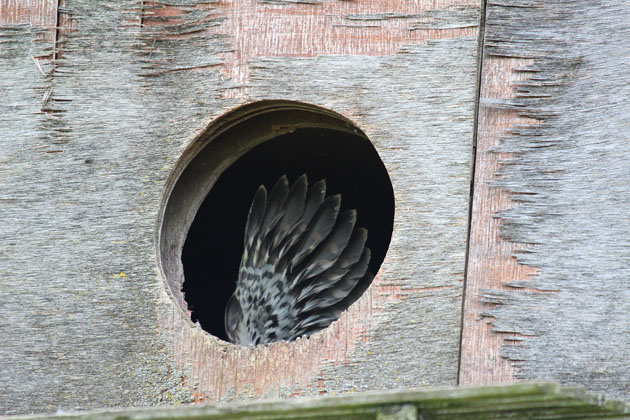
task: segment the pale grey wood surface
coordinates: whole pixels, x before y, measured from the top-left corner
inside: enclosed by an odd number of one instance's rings
[[[354,121],[366,130],[390,172],[396,197],[396,211],[394,232],[388,255],[382,267],[390,284],[410,290],[410,297],[400,301],[394,296],[390,297],[392,309],[375,316],[380,325],[371,332],[369,343],[357,347],[350,364],[328,366],[322,377],[326,388],[334,392],[341,390],[372,390],[456,383],[459,339],[461,297],[468,201],[472,114],[465,114],[465,110],[473,110],[476,37],[447,40],[406,48],[406,54],[392,57],[344,57],[342,66],[339,57],[319,57],[306,59],[280,58],[260,59],[251,66],[252,94],[263,98],[271,95],[313,102],[324,100],[343,113],[354,105],[355,95],[338,97],[341,92],[360,92],[363,114]],[[449,62],[449,71],[443,71],[444,62]]]
[[[80,28],[63,44],[64,54],[51,78],[42,76],[30,55],[37,55],[43,43],[35,38],[36,29],[28,26],[2,28],[1,35],[0,162],[0,367],[0,411],[7,414],[121,405],[149,405],[165,400],[167,391],[181,399],[179,378],[169,369],[164,340],[157,336],[156,309],[159,284],[154,254],[155,209],[159,207],[162,184],[168,173],[168,164],[178,152],[176,144],[166,142],[166,136],[155,137],[157,116],[149,110],[164,101],[157,95],[145,95],[141,77],[141,41],[134,27],[121,30],[126,11],[135,9],[135,2],[113,2],[95,7],[91,2],[67,3]],[[191,129],[184,121],[196,111],[192,106],[175,127]],[[168,107],[160,115],[164,122],[159,129],[170,126]],[[46,113],[41,111],[43,96],[51,90]],[[175,103],[177,95],[167,95]]]
[[[430,41],[415,40],[383,56],[341,55],[251,59],[246,90],[236,86],[245,82],[219,72],[227,54],[236,48],[228,34],[203,32],[223,23],[226,18],[194,7],[195,2],[176,1],[185,23],[141,28],[141,1],[82,1],[64,0],[62,12],[72,17],[73,30],[64,32],[54,73],[44,77],[30,57],[44,47],[35,37],[36,27],[14,25],[0,29],[0,163],[0,411],[7,414],[117,406],[168,404],[190,401],[206,391],[197,387],[194,367],[174,361],[179,331],[164,329],[159,319],[179,310],[168,296],[156,263],[157,220],[168,177],[178,158],[210,121],[231,108],[256,99],[291,99],[310,102],[335,110],[356,122],[370,136],[389,170],[397,197],[396,222],[390,253],[383,266],[383,281],[397,290],[376,317],[364,341],[345,361],[332,361],[310,379],[311,383],[269,388],[267,396],[420,386],[455,385],[457,374],[461,297],[466,236],[475,90],[477,6],[462,6],[444,14],[354,16],[354,20],[393,22],[404,17],[420,31],[424,25],[438,34],[458,28],[472,28],[471,34]],[[203,367],[210,373],[223,367],[222,363]],[[45,113],[41,111],[43,97],[50,91]],[[238,398],[256,397],[242,390]]]
[[[395,229],[391,249],[382,269],[382,286],[392,286],[391,295],[369,295],[382,300],[365,339],[341,360],[330,360],[304,383],[278,383],[266,397],[456,384],[475,88],[476,36],[471,34],[410,42],[381,55],[352,54],[352,49],[298,57],[294,51],[276,57],[264,50],[235,58],[228,55],[252,45],[239,45],[222,25],[233,25],[233,19],[186,1],[166,2],[180,14],[178,23],[150,26],[167,20],[134,1],[91,2],[65,0],[62,12],[72,17],[72,30],[65,31],[53,73],[50,61],[40,60],[41,72],[33,58],[52,51],[36,25],[0,25],[0,412],[22,413],[115,406],[169,404],[213,396],[196,381],[201,367],[175,358],[182,329],[164,328],[160,321],[179,311],[168,295],[156,263],[157,222],[168,178],[179,157],[211,120],[236,106],[258,99],[294,99],[330,108],[353,120],[370,136],[390,172],[397,198]],[[512,153],[494,185],[510,190],[520,206],[497,215],[504,221],[503,236],[528,248],[518,260],[541,270],[533,281],[507,283],[527,290],[485,290],[483,296],[494,330],[508,334],[501,353],[515,365],[518,379],[552,379],[629,399],[630,274],[629,162],[630,95],[630,11],[623,2],[549,2],[526,0],[509,3],[488,2],[486,54],[533,59],[530,82],[518,85],[515,101],[485,100],[480,106],[515,110],[537,120],[509,132],[496,151]],[[343,25],[376,25],[408,19],[411,32],[475,26],[478,8],[463,5],[436,13],[348,14]],[[222,399],[257,397],[254,391],[225,387]],[[221,363],[205,366],[204,377],[235,372]],[[201,344],[215,342],[190,323],[184,327],[199,334]],[[311,7],[289,3],[272,7]]]
[[[516,366],[516,376],[521,379],[553,379],[568,384],[580,384],[615,397],[628,399],[630,394],[630,179],[630,10],[626,2],[552,2],[527,0],[515,2],[488,2],[485,49],[489,55],[533,59],[533,65],[522,68],[528,81],[516,85],[516,99],[512,101],[482,101],[481,106],[513,109],[534,121],[511,129],[495,151],[511,153],[498,174],[496,186],[506,188],[519,203],[515,208],[497,215],[505,222],[501,234],[509,240],[526,245],[526,251],[517,255],[519,262],[539,268],[539,274],[530,280],[517,282],[504,278],[509,290],[487,290],[483,298],[488,305],[486,313],[495,330],[506,333],[502,354]]]

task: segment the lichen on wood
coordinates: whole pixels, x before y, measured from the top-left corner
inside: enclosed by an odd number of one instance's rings
[[[344,395],[335,397],[301,398],[292,400],[168,408],[140,409],[126,409],[122,408],[82,413],[59,412],[53,417],[44,416],[34,417],[38,419],[75,420],[111,420],[124,418],[131,420],[151,420],[181,418],[192,419],[240,419],[244,420],[283,419],[334,419],[415,420],[430,419],[441,420],[460,419],[477,420],[500,419],[582,419],[627,418],[630,413],[630,406],[619,401],[605,400],[595,395],[591,395],[578,388],[562,388],[552,383],[523,383],[514,385],[443,389],[427,391],[405,391]],[[28,417],[19,417],[20,420],[33,419]]]

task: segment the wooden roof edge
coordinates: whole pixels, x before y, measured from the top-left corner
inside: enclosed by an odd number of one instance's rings
[[[332,396],[304,397],[289,399],[203,405],[192,405],[98,409],[100,410],[70,412],[61,410],[56,413],[25,416],[0,416],[4,420],[32,419],[81,420],[151,420],[174,419],[196,420],[217,419],[246,419],[251,420],[274,419],[363,419],[391,420],[432,419],[497,419],[501,418],[522,419],[544,418],[556,419],[611,418],[630,418],[630,404],[620,401],[606,399],[600,394],[592,394],[580,387],[564,387],[552,382],[524,382],[511,384],[398,391],[351,393]]]

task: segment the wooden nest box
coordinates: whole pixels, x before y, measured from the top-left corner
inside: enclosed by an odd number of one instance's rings
[[[468,0],[354,0],[102,1],[72,0],[15,2],[0,0],[0,399],[0,413],[13,414],[108,407],[210,402],[497,383],[542,379],[583,386],[625,400],[629,395],[630,225],[628,121],[628,10],[614,5],[523,0],[516,5]],[[284,173],[292,182],[303,173],[313,182],[325,178],[330,193],[342,193],[342,208],[357,208],[359,225],[367,228],[374,280],[364,294],[329,327],[309,337],[251,347],[229,344],[224,329],[224,308],[235,287],[249,205],[259,184],[269,186]]]

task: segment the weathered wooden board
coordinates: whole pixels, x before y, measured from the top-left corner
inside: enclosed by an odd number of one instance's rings
[[[192,369],[198,383],[195,394],[197,401],[314,393],[332,393],[349,390],[420,386],[456,382],[462,271],[458,263],[462,261],[465,237],[470,143],[462,140],[470,135],[472,114],[462,115],[462,111],[473,106],[476,36],[460,36],[425,45],[421,40],[409,40],[411,44],[400,48],[400,54],[383,57],[377,48],[371,56],[309,55],[340,52],[327,36],[324,42],[331,41],[331,48],[315,43],[320,50],[309,51],[313,39],[299,55],[307,57],[283,57],[283,51],[265,51],[266,57],[250,59],[246,87],[238,86],[225,94],[229,97],[247,94],[252,99],[283,98],[315,103],[335,110],[354,121],[371,138],[392,175],[397,201],[397,217],[390,252],[371,290],[338,324],[311,340],[246,351],[211,339],[199,330],[182,330],[182,313],[175,309],[163,322],[165,330],[176,332],[175,356]],[[371,31],[381,31],[389,36],[389,22],[397,19],[426,22],[433,14],[422,12],[422,6],[410,17],[408,8],[394,17],[368,9],[389,6],[375,4],[351,20],[367,20]],[[437,13],[443,19],[457,18],[446,26],[449,31],[459,26],[458,35],[475,34],[477,8],[472,6]],[[442,164],[435,158],[450,147],[452,141],[460,160],[452,166]],[[441,125],[449,125],[449,139],[443,142],[439,133]],[[453,73],[443,71],[444,59],[450,63]],[[284,22],[284,14],[276,6],[278,23]],[[372,313],[372,319],[360,319],[359,314]],[[223,369],[219,373],[214,368],[219,360]],[[441,237],[443,241],[436,247],[435,240]],[[396,337],[398,346],[393,346],[392,337]],[[441,172],[433,172],[437,163]],[[399,182],[394,173],[402,174]]]
[[[471,160],[479,5],[476,1],[263,2],[101,1],[66,0],[58,10],[55,42],[39,43],[41,32],[51,33],[50,20],[0,18],[0,212],[0,367],[0,409],[7,414],[112,406],[170,404],[179,402],[223,400],[456,384]],[[396,215],[392,245],[378,278],[359,304],[373,312],[373,318],[348,322],[352,313],[314,339],[247,350],[220,342],[191,323],[169,295],[156,262],[159,217],[169,176],[180,156],[211,121],[234,107],[260,99],[293,99],[332,109],[356,123],[372,140],[390,173],[396,196]],[[50,54],[50,66],[39,68],[31,56]],[[12,2],[3,2],[0,11],[12,10]],[[34,2],[34,14],[44,7]]]
[[[25,0],[21,1],[9,0],[2,0],[0,3],[0,24],[5,25],[28,24],[45,29],[53,33],[56,31],[58,15],[58,8],[59,0]],[[54,37],[49,40],[54,40]]]
[[[630,74],[627,70],[630,56],[630,11],[626,4],[615,2],[553,2],[524,0],[515,2],[488,2],[484,52],[475,184],[462,355],[461,381],[468,384],[540,378],[557,380],[567,384],[582,384],[592,390],[604,390],[611,396],[628,399],[630,395],[629,299],[630,295],[630,189],[630,137]]]
[[[0,162],[0,244],[0,366],[0,410],[5,413],[41,411],[109,405],[148,404],[162,400],[161,389],[177,393],[180,381],[170,375],[164,342],[156,335],[155,307],[160,285],[156,280],[152,234],[155,216],[146,209],[160,204],[159,182],[167,157],[163,149],[149,145],[157,139],[147,134],[147,114],[141,93],[132,94],[129,90],[138,89],[138,65],[130,62],[135,55],[128,50],[133,34],[117,37],[117,29],[123,25],[123,7],[133,9],[134,4],[114,3],[97,8],[87,4],[68,4],[80,29],[70,35],[51,69],[53,42],[42,42],[38,34],[51,28],[27,25],[4,25],[0,31],[1,76],[0,81]],[[41,59],[44,75],[31,56],[50,56],[48,67]]]
[[[434,390],[364,393],[340,396],[257,402],[142,409],[119,408],[78,413],[63,412],[48,416],[19,416],[12,419],[109,420],[124,418],[132,420],[167,419],[183,418],[190,419],[234,419],[255,420],[278,419],[356,419],[398,420],[449,419],[487,420],[492,419],[569,419],[626,418],[630,412],[630,405],[617,401],[605,400],[599,396],[589,394],[578,388],[562,388],[552,383],[524,383],[504,386],[467,387]]]

